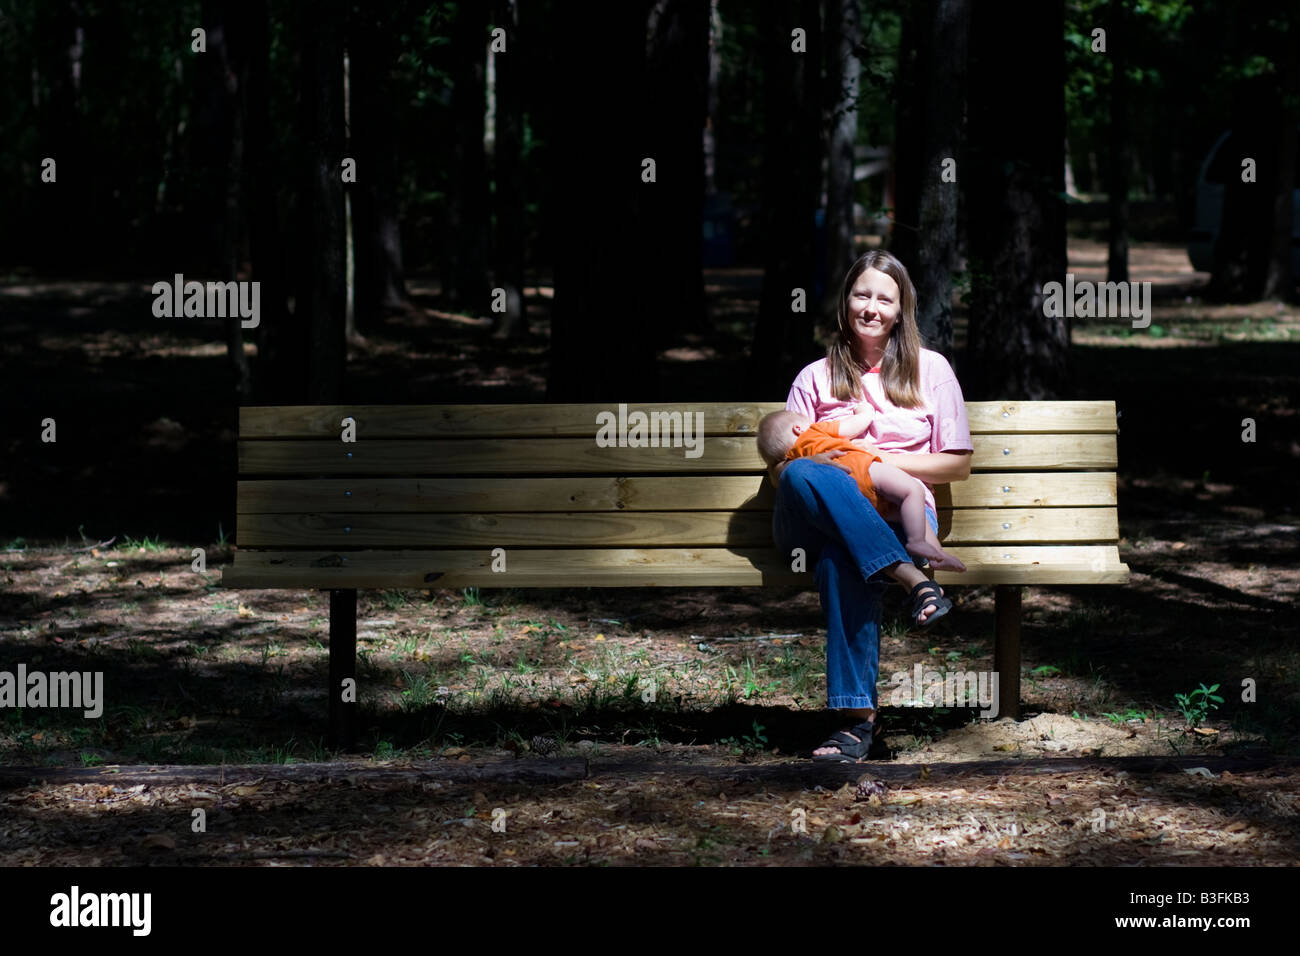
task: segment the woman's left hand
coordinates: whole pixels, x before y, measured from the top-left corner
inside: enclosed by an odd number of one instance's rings
[[[871,454],[883,457],[883,453],[872,443],[866,439],[855,439],[852,443],[856,446],[863,449]]]

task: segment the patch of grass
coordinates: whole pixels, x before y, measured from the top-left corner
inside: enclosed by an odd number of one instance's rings
[[[137,539],[128,535],[123,537],[119,550],[143,551],[155,553],[167,550],[173,546],[156,536],[147,536]]]
[[[404,687],[399,696],[399,705],[402,711],[408,713],[424,710],[438,702],[437,685],[435,681],[431,681],[428,674],[420,675],[413,675],[407,671],[403,670],[402,675]]]
[[[390,611],[409,606],[413,606],[411,601],[402,590],[390,589],[379,591],[380,600],[386,609]]]
[[[881,630],[883,638],[898,640],[905,638],[911,630],[912,626],[910,617],[897,613],[886,613],[882,619]]]
[[[1138,721],[1145,722],[1151,718],[1153,712],[1140,710],[1130,707],[1122,713],[1116,712],[1107,712],[1100,715],[1115,723],[1120,724],[1132,721]]]

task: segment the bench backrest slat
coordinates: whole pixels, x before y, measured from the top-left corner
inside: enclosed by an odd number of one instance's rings
[[[353,417],[361,434],[370,439],[552,437],[590,437],[595,432],[599,415],[619,412],[619,406],[588,404],[547,404],[538,405],[275,406],[240,408],[240,439],[275,439],[338,438],[343,418]],[[996,432],[1083,433],[1114,434],[1116,415],[1114,401],[1074,401],[1066,402],[968,402],[966,406],[972,434]],[[779,403],[737,403],[625,404],[627,414],[703,414],[707,435],[753,435],[762,416],[785,406]]]
[[[238,483],[238,513],[460,513],[709,510],[771,510],[774,490],[764,476],[723,476],[535,477],[523,482],[513,478],[466,478],[462,477],[246,480]],[[1113,506],[1117,503],[1115,474],[1105,472],[991,473],[974,474],[969,480],[936,488],[938,507],[1070,507]]]

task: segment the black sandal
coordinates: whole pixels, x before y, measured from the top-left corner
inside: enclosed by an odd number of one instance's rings
[[[938,585],[928,580],[919,583],[911,590],[910,594],[912,601],[911,619],[914,626],[928,627],[951,610],[953,604],[951,600],[943,596]],[[933,605],[935,609],[923,623],[920,619],[921,612]]]
[[[871,749],[874,741],[879,732],[879,719],[863,721],[845,731],[836,731],[816,749],[827,747],[838,747],[841,753],[835,754],[812,755],[814,761],[845,763],[856,763],[867,756]],[[856,735],[859,739],[854,739],[852,735]]]

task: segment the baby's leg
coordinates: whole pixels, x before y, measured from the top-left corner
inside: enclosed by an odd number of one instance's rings
[[[966,571],[965,564],[942,550],[935,535],[931,532],[925,517],[925,502],[924,491],[920,482],[897,467],[874,461],[870,467],[870,475],[879,493],[898,505],[906,538],[905,549],[914,556],[926,558],[934,570]]]

